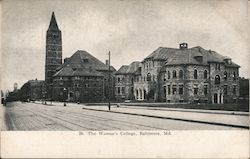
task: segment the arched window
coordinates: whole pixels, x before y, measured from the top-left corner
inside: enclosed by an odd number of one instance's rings
[[[151,74],[149,72],[147,75],[147,81],[151,81]]]
[[[204,79],[207,79],[207,70],[205,70],[204,73]]]
[[[221,76],[217,75],[215,77],[215,84],[220,84],[220,77]]]
[[[224,81],[227,81],[227,72],[225,70],[224,75]]]
[[[171,75],[170,71],[168,71],[168,79],[170,79]]]
[[[179,78],[182,79],[183,79],[183,71],[181,69],[179,72]]]
[[[164,73],[163,78],[164,81],[166,81],[167,77],[167,75],[168,74]]]
[[[175,70],[173,70],[173,78],[177,78],[177,75]]]
[[[233,72],[233,80],[236,81],[236,72]]]
[[[197,79],[198,78],[198,74],[197,70],[194,70],[194,79]]]

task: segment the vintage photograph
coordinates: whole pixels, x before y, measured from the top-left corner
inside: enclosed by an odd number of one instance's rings
[[[248,7],[248,1],[161,0],[157,1],[145,0],[132,1],[116,0],[52,0],[2,0],[1,39],[1,131],[84,131],[171,130],[249,130],[249,75],[250,69]]]

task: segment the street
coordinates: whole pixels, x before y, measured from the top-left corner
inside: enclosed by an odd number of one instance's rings
[[[109,112],[107,106],[86,106],[81,104],[67,103],[67,106],[63,106],[63,103],[56,103],[44,105],[40,103],[28,103],[15,102],[9,103],[5,107],[1,106],[2,114],[2,118],[4,121],[1,130],[35,131],[51,130],[58,131],[71,130],[75,131],[86,130],[161,130],[219,130],[242,129],[248,128],[249,117],[247,113],[228,113],[224,111],[208,111],[210,112],[202,111],[198,112],[194,110],[166,109],[163,108],[147,109],[139,107],[129,107],[123,106],[119,107],[113,106],[111,108],[111,112]]]

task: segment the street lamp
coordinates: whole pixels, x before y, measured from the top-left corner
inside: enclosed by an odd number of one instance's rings
[[[64,106],[66,106],[66,93],[67,89],[65,88],[63,89],[64,95]]]

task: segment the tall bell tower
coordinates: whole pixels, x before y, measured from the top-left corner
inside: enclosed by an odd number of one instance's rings
[[[54,12],[53,11],[50,22],[49,27],[46,34],[46,52],[45,71],[45,81],[47,94],[47,98],[52,98],[52,86],[53,80],[52,78],[54,74],[55,74],[58,67],[61,66],[62,62],[62,41],[61,32],[57,24]]]

